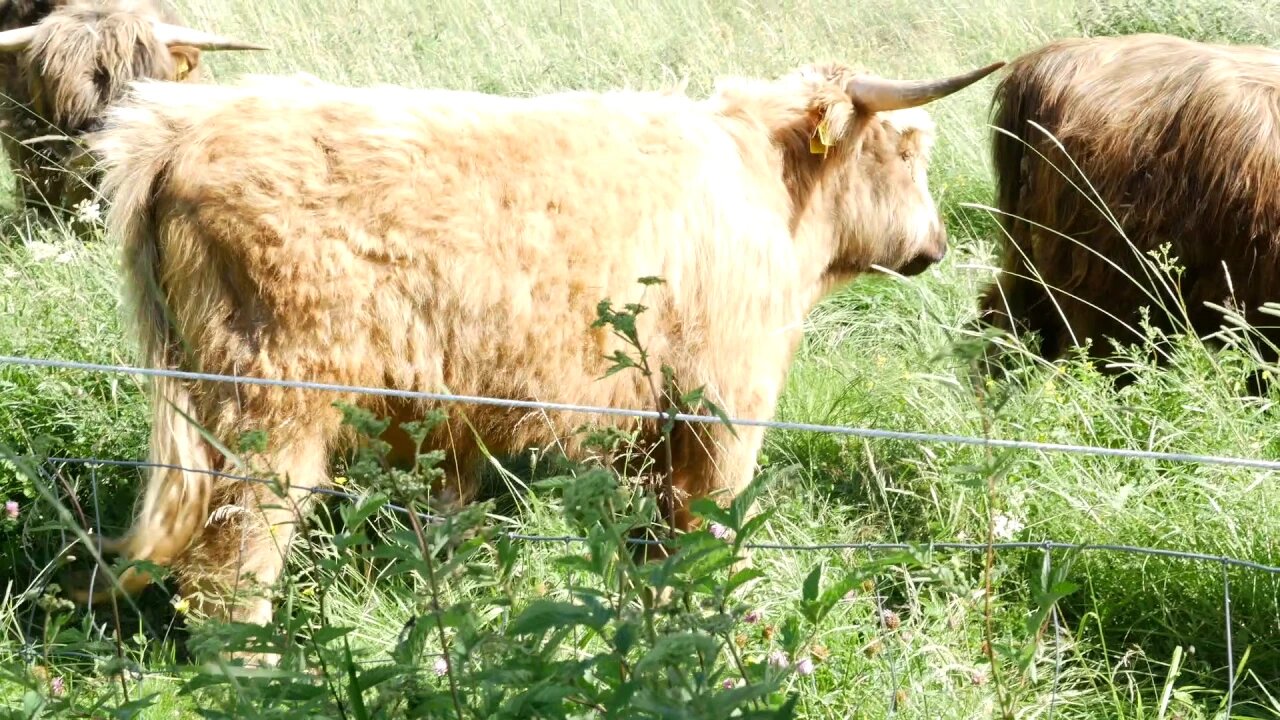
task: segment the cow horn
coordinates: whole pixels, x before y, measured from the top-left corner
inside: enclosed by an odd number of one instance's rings
[[[846,91],[853,100],[869,112],[889,111],[923,105],[956,92],[982,79],[1005,65],[1005,61],[998,61],[985,67],[962,74],[938,80],[906,81],[891,80],[864,75],[855,78],[848,83]]]
[[[202,50],[269,50],[267,47],[234,40],[218,35],[182,26],[158,22],[153,23],[154,31],[157,38],[165,46],[180,45],[192,46]]]
[[[23,27],[0,32],[0,52],[16,52],[24,50],[34,39],[38,28],[34,25]]]

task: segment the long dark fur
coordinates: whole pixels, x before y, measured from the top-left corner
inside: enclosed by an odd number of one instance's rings
[[[1036,331],[1041,337],[1040,355],[1048,359],[1060,358],[1073,344],[1093,340],[1092,356],[1102,359],[1114,351],[1107,336],[1127,343],[1141,340],[1140,306],[1150,306],[1152,324],[1167,330],[1191,326],[1201,337],[1220,330],[1222,314],[1204,305],[1206,301],[1237,307],[1251,323],[1269,324],[1256,307],[1280,296],[1280,55],[1266,48],[1203,44],[1169,36],[1144,35],[1056,41],[1012,62],[993,97],[993,156],[1003,237],[1000,275],[980,299],[981,320],[1005,331]],[[1160,282],[1095,202],[1107,208],[1137,250],[1144,255],[1166,242],[1183,271],[1180,279]],[[1033,126],[1032,121],[1053,134],[1057,142]],[[1157,302],[1173,310],[1172,317],[1160,311]],[[1277,331],[1268,331],[1270,341],[1280,341]]]

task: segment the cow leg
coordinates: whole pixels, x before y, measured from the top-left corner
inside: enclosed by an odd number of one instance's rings
[[[1004,272],[980,295],[978,323],[1018,337],[1035,332],[1039,337],[1038,356],[1050,361],[1058,358],[1067,346],[1060,340],[1066,331],[1059,310],[1045,287],[1039,281],[1018,276],[1013,273],[1031,274],[1027,269],[1020,267]],[[998,375],[1000,368],[994,343],[989,343],[985,350],[985,371]]]
[[[749,485],[754,475],[758,453],[763,441],[764,428],[757,426],[735,426],[736,439],[722,423],[677,426],[673,434],[673,449],[674,529],[679,532],[696,531],[703,521],[692,513],[690,506],[700,498],[708,497],[722,507],[727,507],[738,494]],[[738,564],[743,567],[750,565],[749,557]],[[754,505],[748,510],[748,516],[753,515],[756,509]]]
[[[409,422],[421,421],[425,413],[414,404],[395,400],[387,402],[387,415],[391,422],[381,439],[389,445],[387,460],[394,465],[407,470],[415,466],[418,452],[439,449],[444,451],[445,457],[439,466],[445,476],[432,484],[428,501],[433,512],[454,512],[473,501],[477,494],[483,463],[478,446],[467,424],[448,414],[443,422],[425,441],[423,447],[417,447],[403,425]]]
[[[757,426],[734,426],[738,437],[734,438],[724,426],[717,423],[703,425],[698,428],[684,427],[677,442],[679,459],[673,469],[673,485],[676,491],[675,514],[675,529],[684,532],[696,530],[701,521],[688,509],[695,499],[709,496],[721,506],[726,507],[752,480],[756,464],[756,459],[763,440],[764,428]]]
[[[273,620],[272,602],[268,592],[281,576],[292,540],[311,502],[312,489],[327,482],[328,464],[327,444],[324,435],[318,433],[291,442],[272,453],[267,464],[267,471],[286,492],[282,495],[269,483],[227,481],[215,499],[207,527],[184,563],[184,595],[193,595],[193,604],[204,616],[228,621],[266,625]],[[274,664],[278,659],[275,655],[238,653],[234,655],[252,664]]]

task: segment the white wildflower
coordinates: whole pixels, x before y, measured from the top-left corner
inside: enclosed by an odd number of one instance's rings
[[[74,208],[78,220],[87,224],[93,224],[99,222],[102,216],[99,204],[86,198],[77,203]]]
[[[994,534],[997,539],[1002,540],[1009,540],[1015,537],[1025,526],[1022,521],[1015,517],[1007,516],[1003,514],[997,514],[994,519]]]
[[[61,249],[55,244],[37,240],[32,240],[27,243],[27,248],[32,259],[36,261],[45,261],[53,258],[59,255]]]

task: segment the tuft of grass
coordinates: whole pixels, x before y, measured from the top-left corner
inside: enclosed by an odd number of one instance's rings
[[[1079,27],[1084,35],[1095,36],[1146,33],[1163,33],[1200,41],[1274,46],[1280,38],[1280,20],[1273,0],[1093,0],[1082,4],[1078,14]]]

